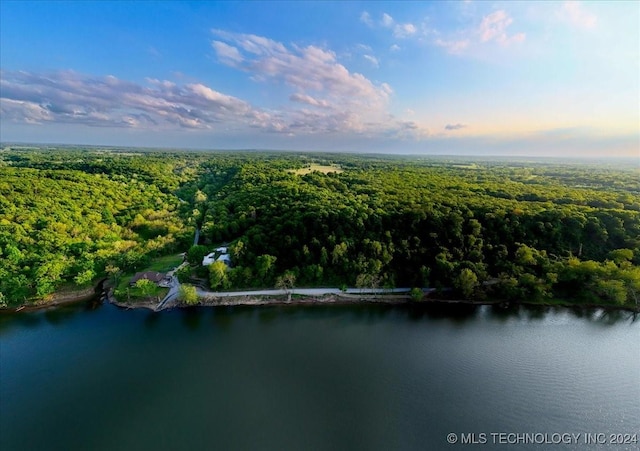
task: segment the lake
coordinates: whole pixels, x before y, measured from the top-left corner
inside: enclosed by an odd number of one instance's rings
[[[187,449],[248,450],[400,450],[510,448],[509,443],[519,444],[518,449],[599,449],[622,434],[640,434],[640,323],[630,313],[537,308],[387,306],[383,305],[232,307],[155,312],[121,310],[110,305],[79,305],[47,311],[0,316],[0,450],[163,450]],[[637,449],[637,445],[626,443],[613,449]]]

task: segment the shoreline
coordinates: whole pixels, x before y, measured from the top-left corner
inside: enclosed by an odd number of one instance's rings
[[[329,294],[321,296],[304,296],[287,299],[284,295],[266,296],[232,296],[218,297],[211,295],[200,299],[198,303],[191,305],[183,304],[176,301],[168,302],[162,309],[157,309],[157,302],[144,301],[136,303],[124,303],[113,299],[110,292],[106,297],[106,301],[120,308],[127,309],[145,309],[157,312],[173,309],[185,309],[203,307],[263,306],[334,305],[377,304],[427,306],[432,305],[499,306],[509,308],[513,306],[574,308],[585,309],[600,309],[610,311],[628,311],[632,313],[639,313],[637,309],[627,306],[604,305],[594,304],[575,304],[568,302],[555,303],[523,302],[511,302],[499,300],[491,301],[480,301],[457,299],[426,298],[420,301],[414,301],[409,295],[380,295],[372,297],[364,294]]]
[[[98,288],[103,281],[99,281],[96,285],[77,290],[54,293],[50,296],[49,300],[43,299],[37,301],[31,304],[24,304],[17,307],[0,308],[0,313],[8,313],[29,312],[65,306],[88,301],[93,298],[99,296]]]
[[[8,313],[31,312],[81,303],[99,296],[101,300],[120,308],[128,310],[137,309],[144,309],[156,312],[173,309],[183,309],[197,307],[265,306],[326,305],[343,305],[366,304],[406,305],[425,306],[431,305],[500,306],[507,308],[517,305],[532,307],[552,307],[590,309],[600,309],[610,311],[628,311],[632,313],[640,313],[639,309],[629,306],[571,303],[570,301],[538,302],[524,301],[518,302],[499,300],[490,301],[484,300],[444,299],[427,297],[419,301],[415,301],[407,294],[377,294],[379,295],[346,293],[328,294],[319,296],[299,295],[288,298],[284,295],[262,295],[216,296],[212,294],[200,298],[198,303],[191,305],[184,304],[174,300],[167,302],[162,308],[158,309],[159,303],[155,300],[151,300],[129,303],[116,300],[113,296],[113,287],[99,293],[100,282],[94,286],[79,290],[54,294],[50,301],[24,305],[13,308],[0,308],[0,313]]]

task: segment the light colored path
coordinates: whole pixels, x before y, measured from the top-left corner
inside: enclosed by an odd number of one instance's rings
[[[387,289],[381,288],[377,289],[363,288],[348,288],[344,291],[338,288],[296,288],[290,291],[291,294],[315,296],[320,296],[330,294],[388,294],[407,293],[411,291],[411,288],[399,288]],[[197,289],[198,297],[223,297],[246,296],[273,296],[286,295],[288,291],[275,289],[265,290],[236,291],[224,292],[215,292],[201,289]],[[435,291],[433,288],[423,289],[423,292],[428,293]]]
[[[180,284],[176,276],[172,274],[171,281],[169,285],[169,291],[162,301],[158,305],[155,309],[157,311],[162,310],[168,302],[175,300],[177,298],[180,286]]]

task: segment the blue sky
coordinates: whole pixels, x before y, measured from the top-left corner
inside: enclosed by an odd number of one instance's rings
[[[0,139],[7,141],[229,149],[238,148],[486,155],[599,156],[640,156],[640,2],[244,2],[26,2],[0,1]]]

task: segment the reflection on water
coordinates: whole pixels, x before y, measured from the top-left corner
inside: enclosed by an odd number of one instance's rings
[[[518,306],[507,307],[423,303],[403,305],[339,305],[196,308],[168,311],[122,310],[106,304],[96,309],[83,303],[54,310],[0,316],[0,397],[3,413],[0,429],[0,449],[88,449],[149,450],[166,449],[361,449],[365,450],[444,449],[449,432],[630,432],[640,430],[638,338],[640,327],[630,312]],[[586,449],[582,446],[560,446],[554,449]]]
[[[200,326],[203,315],[203,313],[195,309],[184,309],[181,313],[182,323],[188,330],[193,331],[197,330]]]
[[[157,324],[161,317],[161,312],[157,312],[151,311],[146,314],[146,315],[144,319],[144,324],[147,329],[151,329],[155,328]]]
[[[52,325],[61,325],[70,320],[75,316],[82,311],[86,310],[86,307],[81,309],[77,307],[61,306],[63,307],[50,309],[44,311],[43,316],[46,321]]]
[[[214,327],[228,333],[231,328],[233,319],[232,310],[230,307],[223,307],[219,308],[211,309],[212,323],[213,327]]]
[[[480,306],[465,304],[451,304],[442,303],[438,304],[411,304],[407,306],[407,310],[408,318],[414,320],[428,319],[433,320],[442,320],[451,322],[457,324],[463,324],[477,316]]]
[[[445,321],[454,324],[464,324],[481,316],[504,322],[515,320],[544,321],[551,315],[570,315],[575,318],[605,325],[614,325],[620,322],[634,322],[639,315],[625,310],[572,307],[538,306],[513,304],[506,307],[500,304],[485,305],[434,303],[410,303],[402,305],[373,304],[365,305],[344,304],[328,305],[298,305],[196,307],[173,310],[179,311],[184,325],[189,330],[196,330],[200,327],[203,317],[212,316],[215,324],[223,328],[228,327],[234,317],[246,319],[257,317],[262,323],[267,324],[283,316],[295,318],[305,317],[310,313],[315,317],[333,318],[346,317],[363,321],[375,321],[392,313],[405,315],[408,320],[419,321],[424,319]],[[25,311],[0,314],[0,334],[15,327],[36,327],[43,321],[56,325],[62,325],[71,320],[77,315],[112,307],[106,306],[97,298],[89,301],[55,307],[38,311]],[[153,328],[163,315],[171,311],[158,312],[125,310],[133,315],[141,311],[145,312],[145,326]]]

